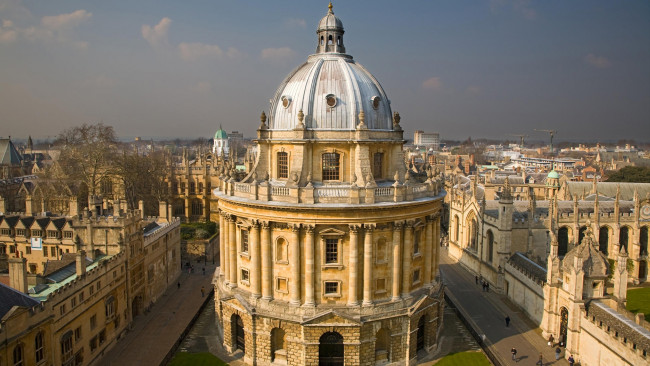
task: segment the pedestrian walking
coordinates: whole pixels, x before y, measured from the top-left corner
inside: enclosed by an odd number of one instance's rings
[[[203,285],[201,288],[201,294],[203,298],[205,294],[205,288]]]
[[[181,285],[179,281],[177,284],[178,289],[180,289]]]
[[[506,315],[505,319],[506,327],[510,327],[509,326],[511,320],[509,316],[510,315]]]
[[[561,352],[561,350],[558,346],[555,350],[555,357],[556,361],[559,360]]]
[[[572,355],[570,355],[568,359],[569,365],[572,366],[574,365],[575,361]]]
[[[551,347],[555,346],[554,345],[554,336],[551,334],[549,337],[548,345]]]
[[[538,362],[535,364],[538,365],[543,366],[543,357],[542,353],[540,353]]]
[[[203,275],[205,275],[206,269],[205,271],[205,267],[203,267],[202,270]]]
[[[514,347],[511,349],[512,359],[513,360],[517,361],[516,357],[517,353],[517,351],[515,347]]]
[[[478,275],[475,276],[475,282],[477,286],[479,282],[479,280]]]

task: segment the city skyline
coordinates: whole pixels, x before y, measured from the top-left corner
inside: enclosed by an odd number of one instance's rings
[[[316,50],[316,22],[327,10],[327,1],[303,3],[291,1],[243,3],[209,2],[188,6],[171,2],[114,3],[67,1],[35,4],[14,0],[1,0],[0,9],[0,114],[4,127],[2,136],[52,138],[64,129],[84,123],[102,122],[114,126],[119,136],[210,138],[220,126],[253,137],[262,110],[268,111],[268,101],[284,77]],[[510,134],[528,134],[531,140],[547,140],[547,135],[533,129],[558,129],[557,140],[599,140],[636,139],[643,142],[650,134],[650,5],[645,2],[583,2],[486,1],[467,4],[448,2],[396,4],[386,1],[365,4],[334,2],[334,11],[346,27],[346,50],[381,81],[395,111],[400,112],[407,137],[417,130],[439,132],[442,138],[460,139],[480,137],[514,139]]]

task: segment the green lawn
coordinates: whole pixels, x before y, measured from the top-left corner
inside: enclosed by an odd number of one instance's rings
[[[650,288],[641,288],[637,289],[632,289],[628,290],[627,295],[627,309],[634,313],[643,313],[646,321],[650,321]]]
[[[222,366],[227,364],[215,356],[207,352],[199,353],[193,353],[181,352],[177,353],[169,364],[169,366]]]
[[[477,352],[465,351],[466,352],[455,353],[449,354],[434,364],[437,366],[489,366],[491,365],[489,361],[485,355],[481,352]]]

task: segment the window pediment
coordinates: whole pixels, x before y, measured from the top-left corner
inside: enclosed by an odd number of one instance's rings
[[[328,228],[323,230],[318,233],[322,236],[337,237],[341,237],[345,235],[346,233],[343,231],[333,228]]]

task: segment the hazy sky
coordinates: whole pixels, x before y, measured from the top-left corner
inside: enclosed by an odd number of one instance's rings
[[[316,23],[326,14],[328,1],[286,1],[70,0],[42,1],[0,0],[0,136],[47,138],[55,136],[61,129],[87,122],[101,122],[114,126],[119,136],[168,137],[211,137],[221,123],[227,131],[236,130],[253,137],[262,110],[268,110],[269,99],[285,76],[316,50]],[[334,1],[334,13],[344,22],[346,51],[376,76],[399,113],[408,139],[415,129],[439,132],[443,138],[514,138],[508,134],[527,134],[539,141],[547,136],[532,129],[558,129],[558,139],[650,140],[650,1],[528,1],[524,0],[460,1],[372,1]]]

